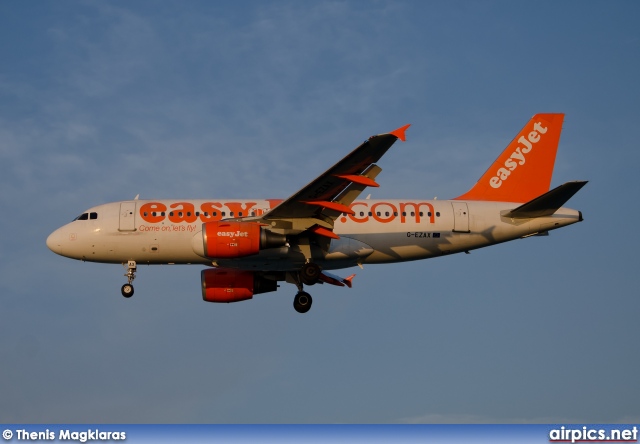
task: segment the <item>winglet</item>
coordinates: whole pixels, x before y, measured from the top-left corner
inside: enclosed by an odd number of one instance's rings
[[[402,141],[406,141],[406,137],[405,133],[406,131],[410,126],[410,124],[408,124],[395,130],[390,132],[389,134],[393,135]]]
[[[352,288],[352,279],[357,275],[353,274],[343,279],[343,282],[348,286],[346,287]]]

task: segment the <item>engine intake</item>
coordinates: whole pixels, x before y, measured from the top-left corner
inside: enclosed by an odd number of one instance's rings
[[[194,250],[198,254],[208,258],[237,258],[256,254],[262,249],[282,247],[286,244],[286,236],[268,231],[264,226],[254,222],[234,222],[216,221],[203,224],[202,231],[194,236]],[[199,246],[204,246],[202,251]],[[199,241],[196,238],[200,238],[201,245]]]
[[[251,299],[253,295],[277,290],[277,281],[266,278],[251,271],[238,270],[232,269],[206,269],[201,271],[202,296],[204,301],[210,302],[225,303],[236,302]]]

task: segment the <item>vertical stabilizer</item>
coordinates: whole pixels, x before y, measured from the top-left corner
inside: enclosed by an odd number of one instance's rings
[[[564,114],[554,113],[536,114],[524,127],[474,186],[471,190],[455,199],[460,200],[473,200],[515,202],[523,203],[527,202],[549,191],[555,160],[564,118]]]

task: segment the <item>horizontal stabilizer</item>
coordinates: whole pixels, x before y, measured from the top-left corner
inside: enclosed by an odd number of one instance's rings
[[[555,213],[563,205],[587,183],[587,181],[575,181],[568,182],[552,190],[551,190],[503,215],[504,217],[515,218],[533,218],[549,216]]]

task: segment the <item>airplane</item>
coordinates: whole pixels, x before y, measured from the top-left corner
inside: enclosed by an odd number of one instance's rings
[[[55,230],[46,240],[48,248],[59,255],[83,261],[123,264],[127,281],[120,290],[125,298],[131,297],[138,264],[197,264],[209,267],[201,271],[202,299],[208,302],[228,303],[252,299],[254,295],[276,291],[281,281],[293,284],[299,289],[292,302],[296,311],[305,314],[312,306],[312,298],[303,287],[324,283],[351,288],[354,275],[345,278],[332,274],[334,270],[358,266],[417,260],[465,252],[525,237],[547,235],[551,231],[583,220],[582,212],[562,206],[588,182],[568,182],[549,190],[564,117],[561,113],[535,114],[469,191],[450,200],[391,199],[377,200],[359,197],[366,188],[380,186],[375,180],[382,169],[376,163],[398,139],[405,141],[408,124],[391,132],[370,137],[343,159],[286,199],[210,200],[179,199],[131,200],[103,204],[86,210],[71,222]]]

